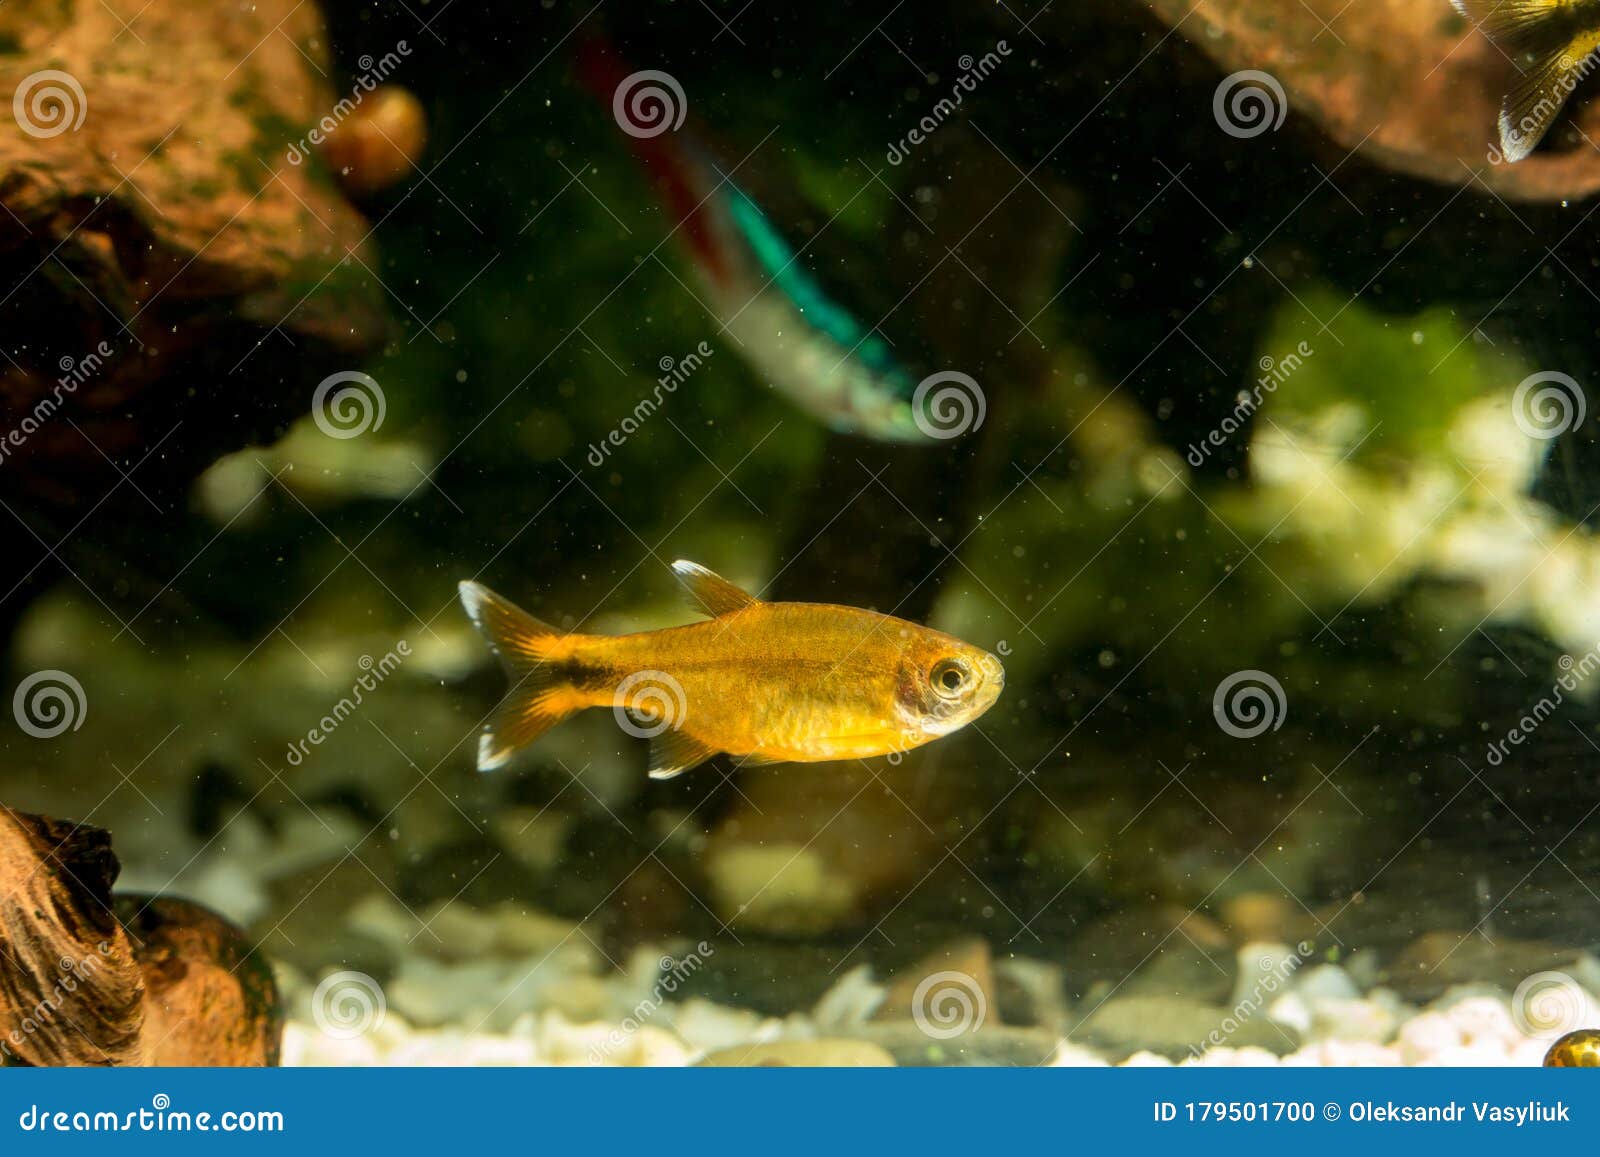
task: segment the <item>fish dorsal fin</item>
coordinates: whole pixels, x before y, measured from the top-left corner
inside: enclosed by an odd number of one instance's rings
[[[668,729],[652,738],[648,773],[651,779],[662,780],[671,779],[702,763],[716,754],[715,750],[682,729]]]
[[[759,600],[734,584],[699,564],[683,560],[672,563],[672,569],[693,605],[712,618],[740,611],[756,604]]]

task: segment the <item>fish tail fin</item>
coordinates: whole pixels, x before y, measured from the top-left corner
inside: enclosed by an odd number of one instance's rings
[[[1515,53],[1520,76],[1503,103],[1499,119],[1500,149],[1506,160],[1514,164],[1530,155],[1551,128],[1579,80],[1578,71],[1597,46],[1594,30],[1575,25],[1568,0],[1452,0],[1456,10],[1502,47]]]
[[[1522,64],[1523,72],[1503,103],[1499,120],[1500,147],[1507,161],[1515,163],[1528,157],[1550,129],[1575,87],[1575,72],[1591,47],[1574,40],[1555,47],[1539,50],[1531,55],[1531,63]]]
[[[565,673],[575,641],[477,582],[463,581],[458,588],[464,610],[509,672],[513,683],[506,696],[487,721],[480,736],[477,760],[478,771],[490,771],[505,765],[514,754],[585,705]]]
[[[1539,40],[1566,5],[1566,0],[1451,0],[1458,12],[1492,39],[1506,47],[1526,47]]]

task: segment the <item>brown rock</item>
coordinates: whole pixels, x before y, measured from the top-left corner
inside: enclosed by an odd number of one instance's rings
[[[1232,897],[1221,904],[1219,916],[1234,945],[1256,942],[1294,942],[1314,933],[1315,927],[1308,915],[1291,899],[1280,893],[1259,891],[1245,893]]]
[[[1497,938],[1492,944],[1476,932],[1444,930],[1423,934],[1406,947],[1382,975],[1382,982],[1408,1000],[1421,1001],[1436,997],[1453,984],[1490,983],[1512,991],[1526,978],[1540,972],[1562,972],[1590,985],[1597,974],[1595,958],[1577,950],[1546,942]]]
[[[949,943],[892,977],[883,1000],[875,1014],[875,1020],[909,1020],[932,1025],[941,1036],[948,1028],[967,1033],[999,1022],[999,1005],[989,944],[977,936]]]
[[[1177,1060],[1216,1047],[1259,1047],[1282,1055],[1300,1047],[1296,1032],[1271,1020],[1264,1010],[1245,1016],[1237,1011],[1179,997],[1119,997],[1111,998],[1090,1011],[1069,1035],[1073,1042],[1087,1044],[1120,1059],[1145,1050]]]
[[[1058,1033],[1042,1028],[993,1025],[983,1031],[945,1039],[931,1038],[912,1022],[872,1022],[859,1028],[862,1038],[886,1050],[899,1065],[910,1067],[1038,1067],[1048,1062],[1055,1054],[1061,1041]]]
[[[397,85],[387,85],[379,88],[319,146],[320,155],[352,197],[369,197],[405,180],[414,170],[426,145],[427,127],[424,108],[414,95]]]
[[[894,1067],[896,1063],[892,1055],[879,1045],[848,1039],[817,1039],[774,1042],[722,1049],[709,1054],[699,1062],[701,1066],[714,1067]]]

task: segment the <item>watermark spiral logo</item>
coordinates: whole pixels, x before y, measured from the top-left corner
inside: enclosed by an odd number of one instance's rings
[[[1227,134],[1238,139],[1251,139],[1280,128],[1286,118],[1288,110],[1287,96],[1280,82],[1271,74],[1258,70],[1243,70],[1226,77],[1219,85],[1214,95],[1213,110],[1217,124]]]
[[[1545,371],[1528,376],[1515,388],[1512,400],[1513,417],[1519,429],[1531,439],[1551,440],[1581,425],[1586,417],[1586,399],[1582,388],[1572,376],[1554,371]]]
[[[969,375],[956,371],[941,371],[924,378],[915,389],[912,400],[913,419],[919,430],[927,437],[940,440],[952,439],[981,427],[986,417],[986,398],[977,381]]]
[[[312,995],[312,1013],[314,1022],[325,1035],[338,1039],[355,1039],[379,1028],[385,1019],[387,1007],[384,993],[376,980],[367,974],[355,971],[338,971],[330,974],[319,983]]]
[[[1517,1028],[1527,1036],[1538,1039],[1551,1039],[1562,1036],[1582,1026],[1589,1014],[1589,997],[1583,988],[1570,976],[1560,972],[1548,971],[1534,974],[1523,980],[1514,992],[1511,1003],[1512,1016]]]
[[[378,382],[369,375],[358,371],[341,371],[324,379],[313,392],[312,417],[318,428],[327,436],[338,439],[350,439],[380,428],[386,415],[386,398]]]
[[[1233,673],[1218,684],[1213,697],[1213,714],[1221,730],[1235,738],[1253,738],[1280,728],[1286,715],[1287,702],[1284,690],[1276,678],[1262,670],[1248,669]]]
[[[24,78],[15,91],[13,101],[14,118],[24,133],[35,138],[47,139],[80,129],[86,119],[88,102],[83,88],[76,78],[64,71],[49,69],[35,72]]]
[[[669,730],[676,730],[682,726],[687,714],[686,696],[681,684],[671,675],[659,670],[646,670],[630,674],[618,685],[614,713],[620,727],[627,733],[638,738],[652,739]]]
[[[687,100],[683,88],[673,76],[659,70],[644,70],[633,73],[623,80],[616,90],[613,99],[613,115],[623,131],[636,138],[649,139],[679,129],[684,122],[687,110]]]
[[[76,678],[63,670],[50,669],[34,673],[19,683],[13,697],[13,715],[19,727],[31,737],[45,739],[57,737],[69,730],[75,731],[80,728],[86,715],[86,698],[83,688]]]
[[[917,985],[912,998],[912,1019],[923,1033],[932,1039],[945,1040],[978,1030],[984,1022],[987,1012],[987,1000],[981,986],[970,974],[949,970],[929,974]]]

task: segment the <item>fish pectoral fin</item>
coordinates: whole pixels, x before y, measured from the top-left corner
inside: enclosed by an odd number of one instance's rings
[[[733,583],[699,564],[680,559],[671,565],[691,604],[712,618],[740,611],[756,604],[760,601]]]
[[[717,750],[682,729],[669,729],[652,738],[648,773],[651,779],[664,780],[673,778],[699,765],[717,754]]]

